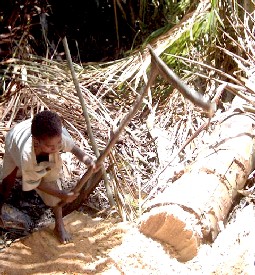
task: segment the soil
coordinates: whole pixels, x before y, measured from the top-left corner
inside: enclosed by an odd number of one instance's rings
[[[164,244],[143,235],[139,230],[139,221],[131,223],[121,220],[116,211],[106,208],[104,212],[92,211],[92,208],[85,207],[66,216],[64,220],[67,229],[73,235],[73,241],[68,244],[60,244],[53,234],[54,225],[51,212],[42,202],[35,192],[21,192],[19,180],[9,201],[12,205],[31,217],[33,229],[28,232],[23,229],[7,229],[0,231],[0,275],[40,275],[44,274],[55,275],[108,274],[140,274],[158,274],[162,275],[177,274],[234,275],[239,274],[255,275],[255,208],[254,181],[248,191],[243,192],[229,216],[225,224],[221,224],[221,231],[213,243],[201,244],[197,255],[192,259],[186,262],[179,262],[171,248]]]
[[[64,218],[66,227],[73,234],[73,242],[64,245],[59,243],[52,232],[54,224],[50,223],[28,235],[12,241],[7,241],[0,254],[0,275],[29,275],[50,274],[55,275],[66,274],[70,275],[87,274],[188,274],[255,274],[254,262],[255,258],[255,235],[254,231],[255,225],[255,208],[251,194],[241,199],[238,205],[234,209],[227,224],[222,226],[222,230],[213,244],[202,244],[196,257],[185,263],[178,262],[174,256],[165,245],[149,238],[140,233],[138,224],[121,221],[116,213],[107,211],[95,214],[75,211]]]

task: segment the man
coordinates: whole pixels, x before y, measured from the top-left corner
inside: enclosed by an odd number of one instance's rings
[[[71,236],[66,230],[63,223],[62,208],[60,202],[66,203],[70,203],[78,197],[79,193],[69,192],[62,190],[61,184],[59,180],[62,168],[62,160],[59,152],[70,152],[74,154],[78,160],[95,169],[95,162],[81,150],[75,143],[67,131],[62,125],[61,119],[57,113],[46,110],[35,115],[33,119],[29,119],[17,124],[7,133],[5,141],[5,154],[3,160],[3,179],[0,185],[0,211],[6,199],[10,196],[16,177],[22,176],[22,187],[23,191],[29,191],[35,189],[46,205],[52,207],[55,219],[55,224],[54,233],[61,243],[67,243],[71,241]]]

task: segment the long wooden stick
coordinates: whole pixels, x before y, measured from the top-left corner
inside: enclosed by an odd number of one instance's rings
[[[77,77],[74,69],[72,60],[68,45],[66,35],[63,39],[63,44],[65,51],[66,57],[72,76],[73,80],[79,99],[83,112],[84,117],[86,122],[88,133],[92,146],[94,152],[97,158],[99,157],[100,153],[94,137],[90,121],[89,115],[85,101],[83,97]],[[111,205],[113,206],[114,205],[114,201],[113,197],[109,184],[106,172],[104,166],[101,167],[105,186],[107,191],[107,195]]]
[[[199,94],[195,91],[191,91],[188,86],[183,83],[166,65],[160,58],[156,56],[156,55],[149,44],[148,46],[151,56],[151,69],[149,78],[147,84],[143,89],[141,93],[137,98],[132,108],[128,114],[124,118],[117,129],[113,134],[111,138],[106,146],[104,150],[97,159],[95,163],[97,167],[101,165],[106,157],[117,141],[121,133],[134,116],[139,108],[145,95],[147,94],[150,87],[153,83],[158,74],[160,74],[182,93],[186,97],[194,103],[209,112],[210,117],[214,111],[215,107],[215,103],[205,99]],[[87,171],[74,187],[73,192],[78,193],[82,189],[84,185],[89,179],[94,172],[93,168],[89,168]],[[62,203],[59,204],[63,205]]]
[[[147,84],[146,85],[143,89],[141,93],[137,98],[135,101],[133,106],[128,114],[124,117],[116,131],[114,131],[111,138],[107,144],[104,150],[97,159],[95,163],[96,167],[99,167],[110,152],[110,151],[113,147],[117,141],[120,135],[126,126],[132,119],[140,107],[142,103],[143,99],[148,92],[149,89],[155,80],[156,76],[158,75],[158,71],[154,63],[152,61],[151,65],[151,69]],[[77,183],[75,187],[73,188],[72,192],[77,193],[79,193],[83,187],[87,182],[90,178],[94,172],[94,170],[91,166]],[[63,207],[65,204],[62,200],[58,205]]]
[[[96,164],[97,167],[101,165],[108,154],[117,141],[121,133],[124,129],[127,124],[129,123],[136,113],[141,105],[143,99],[146,94],[147,94],[150,87],[153,83],[155,79],[158,74],[158,71],[153,62],[152,65],[150,75],[147,84],[144,88],[140,95],[137,98],[132,108],[128,114],[124,117],[116,131],[113,134],[111,138],[106,146],[104,150],[100,155],[95,164]],[[79,192],[82,188],[83,186],[88,180],[93,173],[93,168],[89,168],[87,171],[79,181],[72,191],[77,192]]]

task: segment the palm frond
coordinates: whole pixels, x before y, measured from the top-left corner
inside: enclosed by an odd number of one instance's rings
[[[147,81],[147,72],[150,66],[150,56],[146,46],[148,42],[162,59],[194,87],[202,86],[203,93],[211,92],[210,96],[214,96],[215,92],[212,83],[220,84],[228,82],[227,90],[237,91],[244,96],[253,96],[249,84],[254,74],[254,31],[254,16],[244,10],[242,19],[238,14],[232,14],[231,20],[218,15],[220,1],[199,1],[196,9],[187,14],[173,27],[167,27],[153,33],[140,50],[129,52],[127,57],[115,61],[102,63],[74,64],[82,92],[87,104],[93,130],[98,146],[102,150],[107,142],[112,131],[128,111],[140,90]],[[187,140],[205,122],[200,109],[194,106],[160,77],[151,89],[150,97],[146,98],[142,107],[126,129],[106,162],[115,194],[119,212],[123,219],[136,220],[142,212],[143,201],[148,200],[173,181],[185,164],[193,159],[196,154],[196,149],[202,141],[196,138],[179,153],[179,149]],[[29,54],[26,59],[13,58],[0,63],[2,69],[1,73],[5,88],[1,101],[6,110],[1,119],[1,128],[4,123],[9,127],[17,121],[34,115],[34,113],[44,108],[48,108],[56,111],[64,117],[68,128],[78,142],[89,154],[93,155],[87,136],[85,121],[82,115],[80,104],[66,62],[55,61],[42,58]],[[224,70],[221,57],[228,58],[226,62],[232,66],[232,71]],[[233,17],[240,24],[236,25],[231,24]],[[217,37],[219,30],[225,39]],[[241,10],[240,5],[231,8]],[[223,47],[227,41],[231,47]],[[207,133],[200,133],[199,138]],[[142,1],[140,9],[146,1]],[[204,85],[209,85],[204,90]],[[219,40],[219,45],[215,46]]]

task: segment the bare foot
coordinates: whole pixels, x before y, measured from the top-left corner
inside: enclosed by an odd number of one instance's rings
[[[55,235],[62,244],[66,244],[72,241],[72,237],[70,233],[63,227],[55,227],[53,232],[54,232]]]

